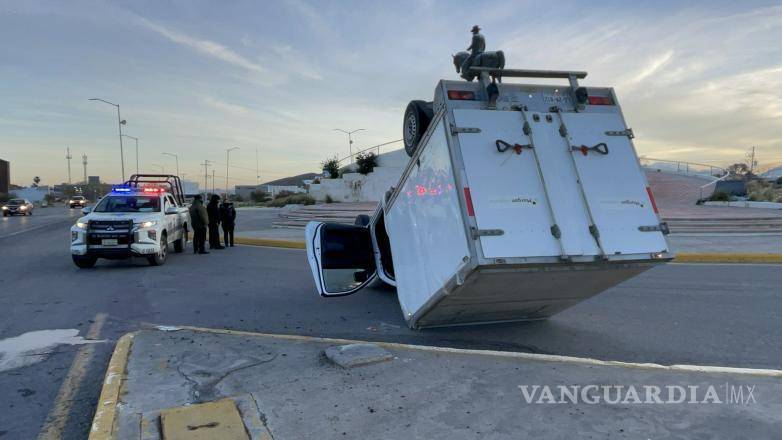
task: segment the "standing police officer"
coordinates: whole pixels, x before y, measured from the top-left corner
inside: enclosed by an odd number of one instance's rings
[[[213,194],[211,197],[206,209],[208,214],[208,219],[209,239],[210,249],[225,249],[220,243],[219,228],[220,218],[219,207],[218,205],[220,198],[217,194]]]
[[[233,205],[230,201],[226,200],[220,205],[220,216],[222,228],[224,236],[224,243],[225,247],[234,246],[234,230],[236,215],[236,211]]]
[[[209,225],[209,219],[208,214],[203,205],[202,196],[199,194],[194,196],[193,201],[189,209],[190,219],[190,225],[194,231],[193,244],[194,253],[202,254],[206,254],[210,253],[205,250],[206,232]]]

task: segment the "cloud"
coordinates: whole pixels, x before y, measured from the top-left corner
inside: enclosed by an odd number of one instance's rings
[[[208,40],[198,39],[177,31],[170,29],[139,16],[137,20],[139,24],[163,36],[173,42],[192,49],[200,53],[247,70],[259,73],[266,73],[267,69],[257,63],[251,61],[230,49],[218,43]]]

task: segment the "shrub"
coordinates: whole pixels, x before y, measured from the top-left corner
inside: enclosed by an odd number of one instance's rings
[[[758,201],[775,202],[782,198],[782,191],[775,189],[773,183],[761,180],[756,180],[747,183],[747,191],[748,199],[752,201]]]
[[[329,204],[333,203],[337,203],[340,201],[334,200],[328,193],[325,197],[325,203]]]
[[[286,205],[292,204],[311,205],[316,203],[315,199],[310,196],[306,194],[300,193],[296,194],[292,194],[282,197],[275,198],[275,199],[265,203],[264,206],[271,207],[282,207]]]
[[[711,201],[730,201],[730,196],[731,195],[726,192],[722,191],[719,191],[714,193],[710,196],[708,200]]]
[[[327,173],[329,177],[333,179],[339,177],[339,161],[337,157],[334,157],[327,160],[322,163],[324,173]]]
[[[257,203],[262,203],[268,200],[269,199],[269,195],[265,192],[260,190],[256,190],[256,191],[251,192],[250,196],[251,200]]]
[[[273,197],[273,199],[283,198],[284,197],[288,197],[292,195],[297,194],[295,193],[290,191],[284,190],[282,190]]]
[[[360,153],[356,155],[356,162],[358,169],[358,173],[365,175],[372,172],[377,165],[377,156],[372,152],[367,153]]]

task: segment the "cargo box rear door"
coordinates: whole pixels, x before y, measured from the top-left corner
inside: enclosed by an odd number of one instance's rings
[[[659,220],[632,144],[627,136],[618,134],[626,130],[623,119],[618,112],[605,113],[559,113],[566,128],[571,151],[592,216],[599,232],[601,245],[606,255],[647,253],[667,250],[665,239],[661,232],[644,230],[659,225]]]
[[[501,140],[510,144],[529,145],[531,140],[523,132],[524,123],[521,112],[455,109],[453,113],[458,128],[476,128],[481,131],[470,130],[458,134],[470,195],[478,230],[502,230],[501,236],[480,236],[480,242],[484,258],[538,257],[595,255],[598,251],[589,232],[585,209],[577,193],[573,191],[575,179],[573,167],[565,153],[564,141],[556,131],[554,123],[541,122],[554,133],[550,135],[563,158],[553,157],[539,149],[553,148],[547,142],[533,150],[524,148],[518,153],[512,149],[500,153],[495,142]],[[562,238],[555,238],[551,229],[556,224]],[[537,144],[538,131],[533,127],[533,135]],[[542,161],[542,173],[538,167],[538,160]],[[549,193],[544,190],[544,180]]]

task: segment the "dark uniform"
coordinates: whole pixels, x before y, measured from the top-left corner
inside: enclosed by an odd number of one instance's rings
[[[472,66],[474,61],[476,57],[483,53],[486,45],[484,36],[480,32],[480,26],[474,25],[471,31],[473,34],[471,45],[467,49],[470,53],[470,55],[463,63],[461,67],[462,71],[466,72]]]
[[[234,246],[234,230],[236,215],[236,211],[232,203],[228,202],[225,202],[220,205],[220,217],[224,238],[225,246]]]
[[[206,208],[208,215],[209,222],[208,223],[210,249],[225,249],[220,243],[219,225],[220,221],[219,207],[218,203],[220,199],[219,195],[213,194]]]
[[[209,222],[208,214],[204,206],[200,195],[196,195],[189,209],[190,219],[190,225],[194,231],[193,244],[194,253],[199,253],[203,254],[208,253],[205,249],[206,233]]]

